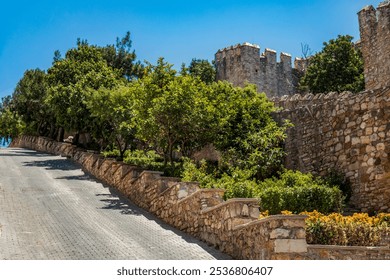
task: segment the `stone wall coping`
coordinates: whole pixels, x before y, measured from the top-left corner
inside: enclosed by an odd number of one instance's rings
[[[217,205],[206,209],[201,211],[201,214],[205,214],[209,212],[214,211],[217,209],[224,207],[230,204],[239,202],[248,204],[253,203],[258,204],[259,202],[259,200],[255,198],[232,198],[234,199],[230,199]]]
[[[358,93],[354,93],[346,91],[338,94],[334,92],[318,94],[315,95],[311,93],[308,93],[304,95],[296,94],[290,96],[286,95],[279,97],[274,97],[269,100],[275,103],[286,102],[307,101],[305,102],[317,100],[320,101],[333,98],[337,95],[338,103],[350,97],[356,98],[369,95],[373,95],[372,96],[384,94],[390,91],[390,87],[381,87],[374,90],[365,90]]]
[[[157,171],[145,170],[141,172],[139,176],[139,177],[143,177],[141,176],[145,174],[151,174],[162,175],[165,173],[163,172]]]
[[[382,2],[378,5],[378,8],[382,8],[386,6],[390,6],[390,2],[384,1]]]
[[[195,192],[186,197],[185,197],[178,201],[178,203],[182,203],[189,199],[190,199],[195,196],[201,193],[214,192],[220,192],[224,193],[226,191],[222,189],[200,189]]]
[[[179,182],[177,182],[177,183],[171,186],[170,186],[163,191],[159,193],[160,196],[164,196],[166,194],[164,193],[169,193],[171,190],[177,186]]]
[[[283,215],[279,214],[281,215],[274,215],[266,217],[261,219],[255,220],[251,222],[245,224],[239,225],[233,228],[233,230],[239,230],[246,227],[255,225],[260,224],[266,223],[271,221],[280,220],[287,220],[285,219],[292,220],[304,220],[309,216],[305,215]]]
[[[350,246],[332,245],[328,245],[312,244],[308,244],[308,249],[317,249],[336,250],[346,250],[351,251],[355,250],[362,251],[390,251],[390,248],[387,246]]]

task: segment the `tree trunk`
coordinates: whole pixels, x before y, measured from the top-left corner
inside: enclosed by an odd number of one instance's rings
[[[50,130],[48,136],[49,138],[53,139],[56,131],[56,126],[54,124],[50,124]]]
[[[78,145],[80,136],[80,132],[78,131],[77,131],[74,136],[72,143],[74,145]]]
[[[58,131],[58,135],[57,140],[59,142],[63,142],[64,138],[64,132],[65,132],[63,127],[60,127]]]

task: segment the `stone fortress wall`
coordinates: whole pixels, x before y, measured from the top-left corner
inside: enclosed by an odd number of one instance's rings
[[[380,4],[376,10],[373,6],[368,6],[362,9],[358,14],[359,21],[361,46],[363,55],[365,68],[364,70],[366,89],[375,89],[389,86],[390,82],[390,4],[389,0]]]
[[[266,93],[268,97],[280,97],[284,95],[291,95],[297,92],[299,79],[306,66],[306,61],[301,59],[295,59],[295,67],[292,68],[291,55],[284,53],[280,53],[280,61],[277,63],[277,55],[276,51],[269,49],[265,49],[264,53],[260,55],[260,47],[249,43],[245,43],[223,49],[218,51],[215,56],[215,60],[217,76],[217,80],[228,80],[236,86],[243,86],[247,83],[251,83],[256,85],[259,91]]]
[[[283,86],[278,88],[284,89],[277,94],[270,89],[276,87],[280,80],[280,75],[268,70],[273,68],[269,65],[265,66],[268,74],[266,78],[259,79],[259,73],[256,77],[256,70],[261,68],[258,56],[259,50],[257,46],[248,45],[232,47],[217,52],[216,56],[218,79],[226,79],[236,85],[241,85],[246,81],[254,83],[258,86],[259,91],[266,91],[267,95],[273,98],[274,104],[282,109],[274,116],[279,120],[288,119],[295,125],[287,131],[288,136],[285,145],[287,154],[286,161],[286,167],[306,172],[312,172],[323,175],[332,169],[342,171],[352,184],[352,195],[351,202],[358,209],[364,211],[381,211],[390,212],[390,65],[390,3],[387,1],[380,4],[377,9],[371,6],[366,7],[358,13],[360,26],[361,40],[360,46],[363,54],[366,91],[357,94],[347,93],[338,94],[334,93],[315,95],[310,94],[304,95],[295,94],[294,87]],[[292,73],[288,68],[280,66],[289,64],[286,56],[282,57],[278,67],[288,69],[283,73]],[[265,61],[270,61],[270,57],[276,57],[274,52],[266,51]],[[297,61],[295,69],[302,70],[305,66],[304,61]],[[281,97],[281,92],[287,96]],[[291,77],[287,74],[283,77]]]
[[[287,154],[285,162],[286,168],[325,175],[331,170],[341,171],[348,178],[352,185],[352,193],[351,202],[353,206],[363,211],[381,211],[390,212],[390,112],[390,87],[382,89],[355,94],[346,92],[341,94],[334,93],[315,95],[296,95],[274,100],[275,105],[283,109],[275,115],[278,120],[288,119],[295,125],[287,131],[288,136],[285,143]]]

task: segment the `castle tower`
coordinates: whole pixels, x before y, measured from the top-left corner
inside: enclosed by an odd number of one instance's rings
[[[226,80],[237,86],[243,86],[247,83],[255,84],[259,92],[265,92],[268,97],[280,97],[284,95],[291,95],[296,93],[297,82],[293,77],[293,72],[291,60],[291,55],[284,53],[280,53],[280,62],[277,62],[277,56],[276,51],[269,49],[265,49],[264,53],[260,55],[260,49],[258,45],[253,45],[245,42],[244,44],[226,48],[218,51],[215,56],[216,69],[217,75],[217,80]]]
[[[376,10],[373,6],[368,6],[364,8],[358,13],[360,30],[361,46],[364,62],[364,70],[366,89],[369,90],[390,86],[390,2],[387,1],[380,4]]]
[[[235,86],[243,86],[247,83],[257,84],[259,67],[260,62],[259,60],[260,54],[260,50],[259,46],[247,43],[243,43],[245,44],[240,44],[220,50],[215,54],[215,60],[217,72],[217,80],[226,80],[230,82]]]

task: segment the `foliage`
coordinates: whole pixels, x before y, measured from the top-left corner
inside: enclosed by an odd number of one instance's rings
[[[247,170],[242,170],[238,168],[231,168],[228,173],[219,170],[211,167],[205,160],[199,162],[198,166],[192,161],[189,159],[184,159],[183,170],[181,176],[183,181],[195,181],[200,183],[200,187],[205,188],[217,188],[225,190],[224,199],[237,198],[248,198],[253,197],[257,185],[255,180],[251,179],[252,173]]]
[[[87,107],[87,102],[91,94],[91,90],[97,90],[102,87],[107,88],[113,88],[118,84],[119,74],[115,70],[108,66],[102,55],[101,51],[96,46],[90,46],[84,42],[79,43],[77,48],[68,50],[64,59],[54,62],[53,66],[48,70],[48,82],[50,86],[49,92],[46,101],[52,110],[57,120],[57,124],[69,130],[73,130],[77,132],[88,131],[93,123],[89,109]]]
[[[120,151],[117,149],[109,149],[111,150],[106,150],[101,152],[102,155],[107,158],[118,158],[120,155]]]
[[[309,92],[316,93],[339,92],[347,91],[358,92],[364,90],[363,62],[361,53],[354,45],[352,41],[353,37],[346,35],[343,36],[339,35],[337,39],[333,39],[328,42],[324,42],[324,46],[322,51],[314,55],[309,58],[309,65],[307,71],[301,81],[301,85],[308,88]]]
[[[343,197],[341,191],[336,187],[331,187],[319,179],[315,178],[310,174],[303,174],[298,171],[293,171],[289,170],[282,173],[279,178],[267,179],[259,184],[256,196],[260,198],[260,208],[262,211],[267,210],[272,214],[277,214],[284,210],[288,210],[297,213],[304,211],[309,211],[318,210],[325,213],[328,213],[332,211],[340,211],[343,203]]]
[[[343,216],[337,213],[333,213],[329,215],[322,214],[317,211],[300,213],[309,216],[306,220],[306,239],[309,244],[337,245],[350,246],[379,246],[382,237],[390,234],[390,214],[382,214],[372,217],[365,213],[356,213],[351,216]]]
[[[163,158],[161,158],[155,151],[151,150],[147,151],[141,150],[133,150],[135,151],[130,151],[126,153],[124,160],[125,163],[136,165],[149,169],[150,167],[157,166],[159,162],[160,164],[163,162]]]
[[[206,188],[213,188],[216,180],[216,174],[209,170],[208,164],[207,164],[206,160],[201,160],[198,165],[188,158],[184,158],[186,159],[183,159],[183,170],[181,176],[181,177],[183,181],[192,182],[199,182],[201,187]]]
[[[251,170],[255,179],[263,179],[268,177],[275,173],[280,168],[284,154],[282,144],[286,136],[285,131],[290,124],[286,123],[282,126],[278,126],[270,114],[276,110],[273,103],[268,100],[264,93],[258,93],[255,86],[249,85],[244,88],[233,87],[231,84],[224,82],[219,82],[212,85],[212,94],[217,113],[216,118],[219,124],[214,138],[213,143],[218,150],[222,152],[223,159],[223,163],[228,166],[238,167],[244,170]]]
[[[133,151],[129,151],[125,154],[124,163],[136,165],[144,169],[159,171],[163,172],[165,176],[179,176],[181,172],[182,168],[182,162],[174,162],[173,165],[167,166],[164,163],[164,159],[154,151],[152,150],[147,151],[143,150],[135,150]]]
[[[267,211],[271,214],[278,214],[284,210],[288,210],[297,213],[304,211],[311,211],[317,209],[323,212],[328,213],[332,211],[341,209],[343,198],[341,191],[336,187],[330,187],[325,183],[309,174],[303,174],[297,171],[286,171],[282,173],[278,179],[274,178],[260,182],[256,182],[252,177],[252,173],[248,170],[244,170],[237,168],[233,168],[221,174],[219,171],[210,172],[210,168],[205,161],[200,162],[199,166],[187,159],[184,163],[182,176],[184,181],[198,181],[203,188],[221,188],[226,190],[225,195],[225,199],[237,197],[249,198],[255,197],[260,199],[260,211]]]
[[[202,81],[207,84],[210,84],[216,81],[216,72],[215,67],[207,60],[201,59],[197,59],[193,58],[188,68],[188,72],[191,76],[196,77],[197,77]]]
[[[108,146],[110,143],[115,144],[119,152],[118,157],[122,159],[129,146],[135,148],[135,128],[132,120],[133,118],[134,94],[131,87],[121,86],[111,90],[103,88],[92,92],[89,99],[86,102],[88,108],[95,122],[95,130],[91,131],[97,140],[102,139],[102,146]]]
[[[169,162],[173,165],[174,155],[174,150],[179,151],[184,155],[189,155],[195,150],[205,145],[211,139],[210,135],[213,131],[212,127],[216,125],[213,121],[213,113],[215,109],[209,102],[206,85],[201,81],[190,76],[174,76],[170,64],[165,64],[163,60],[159,60],[157,66],[153,68],[151,73],[139,82],[142,86],[138,92],[138,109],[136,114],[137,131],[139,137],[164,155],[165,163]]]
[[[14,112],[8,107],[3,107],[0,111],[0,138],[3,138],[7,140],[10,139],[14,138],[20,134],[21,134],[25,127],[25,125],[18,114]]]
[[[140,62],[136,62],[136,55],[134,50],[131,50],[132,44],[131,35],[129,30],[123,38],[116,38],[116,45],[108,45],[105,47],[100,47],[103,55],[103,58],[107,61],[107,65],[114,69],[118,69],[123,77],[124,77],[128,80],[136,79],[142,77],[144,71],[144,67]]]
[[[48,86],[45,72],[39,69],[32,70],[27,70],[24,74],[22,78],[18,83],[12,96],[13,108],[28,126],[27,130],[31,133],[35,133],[39,135],[47,135],[52,131],[55,120],[51,113],[50,107],[44,102],[47,97]]]

